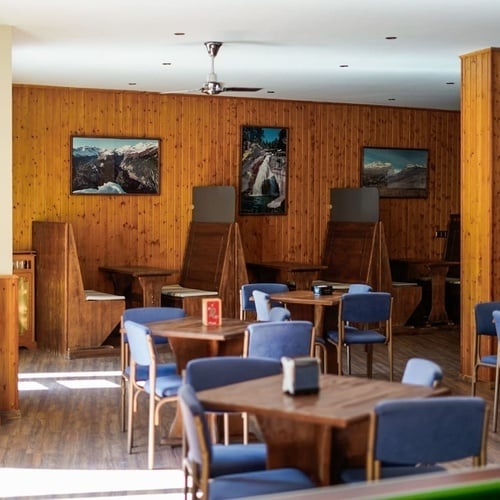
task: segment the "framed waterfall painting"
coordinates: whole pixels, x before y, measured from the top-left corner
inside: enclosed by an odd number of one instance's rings
[[[240,215],[283,215],[287,213],[287,182],[288,166],[287,151],[288,129],[281,127],[243,126],[241,132],[240,198],[239,211]]]
[[[93,137],[71,136],[71,194],[112,195],[156,195],[160,193],[160,139],[152,138]]]

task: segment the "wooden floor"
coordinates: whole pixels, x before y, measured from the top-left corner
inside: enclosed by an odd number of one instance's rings
[[[3,422],[0,428],[0,464],[2,468],[135,470],[147,469],[146,438],[146,416],[145,405],[140,405],[137,432],[137,446],[130,456],[126,451],[126,433],[120,432],[119,415],[119,358],[114,356],[69,360],[41,351],[20,349],[20,402],[21,418]],[[409,329],[397,333],[394,339],[395,381],[400,379],[406,362],[411,356],[426,357],[439,363],[444,371],[444,383],[455,394],[470,394],[470,383],[462,381],[459,374],[459,329],[430,328],[426,329]],[[158,445],[156,456],[156,471],[172,472],[174,479],[166,482],[164,492],[175,496],[180,495],[181,482],[179,472],[181,449]],[[386,349],[376,347],[374,363],[374,378],[387,378]],[[500,463],[500,436],[490,432],[488,447],[488,463]],[[353,349],[353,375],[364,375],[364,352]],[[166,434],[174,412],[173,408],[166,408],[163,414],[161,436]],[[478,393],[491,404],[494,394],[488,384],[479,384]],[[2,493],[0,477],[0,498]],[[106,386],[98,386],[102,381]]]

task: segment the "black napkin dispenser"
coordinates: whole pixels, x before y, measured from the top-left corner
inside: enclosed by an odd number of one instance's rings
[[[282,357],[281,361],[283,369],[283,383],[282,388],[283,392],[291,395],[295,395],[317,393],[319,390],[320,364],[318,359],[313,357],[295,357],[297,358]]]
[[[331,285],[321,284],[317,284],[319,285],[314,285],[312,286],[312,290],[314,295],[331,295],[333,290],[332,286]]]

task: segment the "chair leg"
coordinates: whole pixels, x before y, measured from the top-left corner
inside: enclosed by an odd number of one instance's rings
[[[128,385],[126,379],[122,375],[121,380],[121,392],[120,396],[121,400],[120,414],[121,422],[121,431],[124,433],[127,427],[126,423],[127,419],[127,410],[126,412],[127,404],[127,389]]]
[[[338,374],[340,376],[342,376],[342,346],[340,343],[336,343],[338,344],[335,344],[337,351],[337,356]]]
[[[347,370],[349,377],[351,374],[351,352],[350,345],[348,345],[346,346],[347,364]]]
[[[136,394],[134,394],[134,388],[132,383],[129,379],[128,387],[127,410],[127,450],[129,454],[132,452],[133,442],[133,426],[134,414],[136,405],[135,404]]]
[[[494,399],[493,412],[493,432],[497,432],[498,409],[499,384],[500,374],[500,367],[497,365],[495,377]]]
[[[149,396],[149,404],[148,427],[148,468],[153,470],[154,466],[155,440],[155,396],[152,391]]]
[[[393,357],[392,344],[389,344],[388,348],[388,352],[389,372],[389,381],[393,382]]]
[[[472,372],[472,396],[475,396],[476,394],[477,375],[477,370],[478,368],[476,364],[474,364]]]
[[[373,345],[371,344],[367,344],[366,346],[367,360],[367,376],[370,380],[372,378],[372,374],[373,354]]]

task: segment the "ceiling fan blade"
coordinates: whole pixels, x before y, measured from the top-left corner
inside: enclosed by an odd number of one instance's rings
[[[254,92],[262,90],[262,88],[252,87],[225,87],[224,86],[223,91],[228,92]]]

